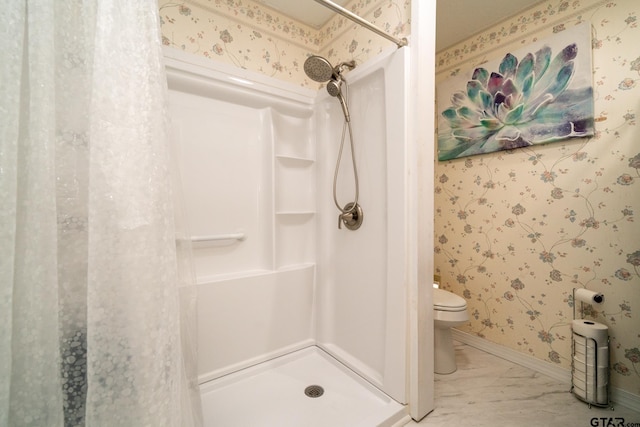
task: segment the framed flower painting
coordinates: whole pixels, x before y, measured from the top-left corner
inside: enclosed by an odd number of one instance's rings
[[[594,136],[594,118],[591,52],[591,29],[589,24],[582,24],[529,45],[501,55],[494,61],[488,61],[465,72],[460,71],[437,86],[438,111],[438,157],[440,161],[575,138]]]

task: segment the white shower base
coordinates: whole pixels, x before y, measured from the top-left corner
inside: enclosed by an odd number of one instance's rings
[[[317,347],[309,347],[214,380],[201,385],[204,427],[250,427],[272,426],[287,427],[329,427],[382,427],[401,426],[410,420],[405,406],[396,402]],[[318,385],[324,388],[324,394],[316,398],[307,397],[303,391],[310,385]]]

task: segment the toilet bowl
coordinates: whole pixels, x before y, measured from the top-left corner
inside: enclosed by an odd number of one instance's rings
[[[457,368],[456,363],[451,332],[451,328],[457,326],[467,323],[469,320],[466,301],[461,297],[445,290],[434,288],[433,298],[434,304],[434,372],[440,374],[449,374],[455,372]]]

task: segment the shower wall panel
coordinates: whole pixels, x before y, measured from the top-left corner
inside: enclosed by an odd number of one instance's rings
[[[240,272],[271,269],[271,188],[271,150],[270,113],[268,109],[259,109],[198,95],[172,90],[170,94],[173,138],[180,165],[183,198],[192,236],[221,236],[226,234],[241,233],[246,236],[246,240],[229,239],[194,243],[193,252],[196,272],[199,279],[203,280],[207,277]]]
[[[384,54],[346,74],[349,103],[359,181],[359,203],[364,211],[362,227],[354,231],[338,228],[338,211],[333,201],[332,186],[336,160],[339,152],[344,119],[341,108],[335,98],[323,95],[317,104],[318,148],[318,235],[323,237],[318,243],[318,344],[401,403],[405,401],[405,379],[407,338],[407,245],[408,239],[407,154],[405,78],[407,60],[405,48]],[[348,136],[344,144],[336,193],[341,206],[354,199],[355,183]]]
[[[178,162],[185,215],[192,236],[207,239],[193,244],[195,274],[198,285],[198,365],[200,382],[204,382],[286,353],[314,344],[313,292],[315,281],[315,196],[309,189],[315,188],[315,142],[312,92],[277,83],[274,87],[267,79],[250,74],[245,77],[236,69],[228,73],[217,64],[170,50],[167,55],[172,141]]]

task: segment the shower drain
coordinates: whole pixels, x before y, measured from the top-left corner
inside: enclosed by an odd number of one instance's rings
[[[305,395],[311,398],[317,398],[323,395],[324,391],[323,387],[322,387],[318,385],[311,385],[307,387],[306,387],[304,391]]]

